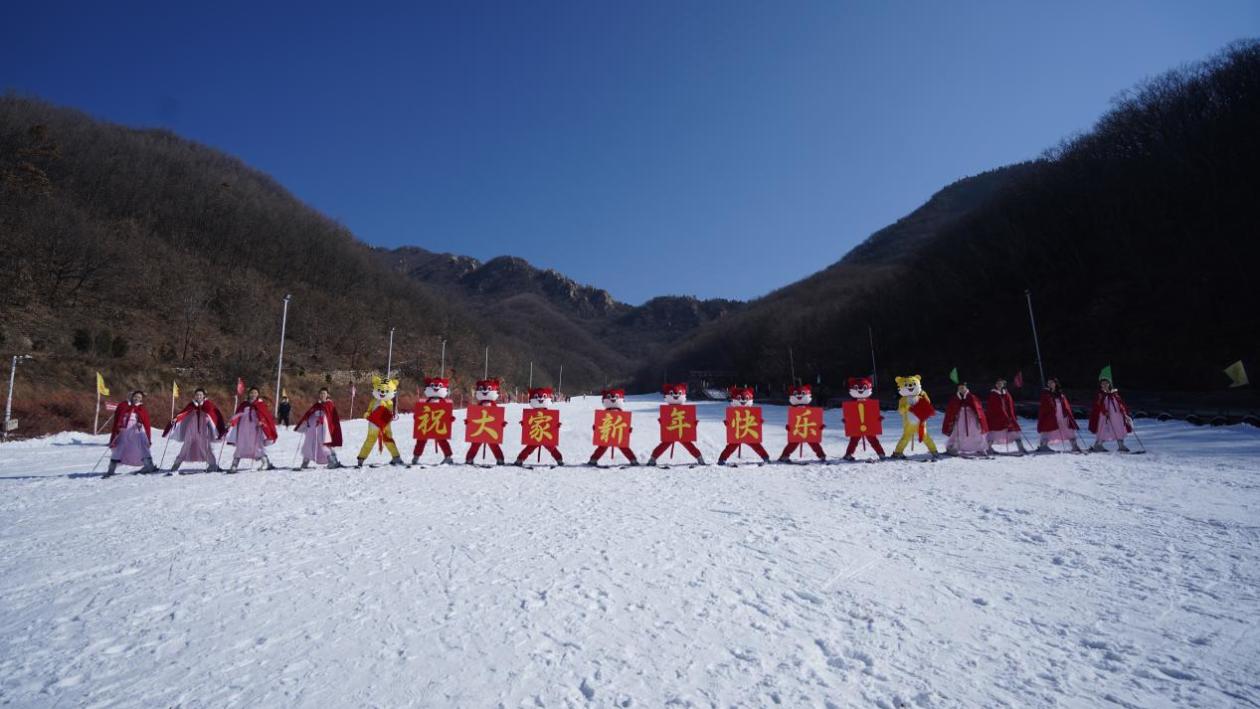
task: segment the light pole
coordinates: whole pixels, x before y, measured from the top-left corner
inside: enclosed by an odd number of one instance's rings
[[[392,367],[392,351],[395,328],[391,327],[389,331],[389,341],[388,350],[387,367],[385,375],[386,380],[390,379]]]
[[[1046,382],[1041,354],[1039,345],[1039,341],[1031,298],[1031,290],[1026,290],[1025,292],[1034,340],[1035,349],[1041,382],[1043,389],[1046,385]]]
[[[292,295],[286,294],[283,300],[283,305],[282,326],[280,340],[276,382],[274,393],[275,397],[274,404],[278,406],[281,394],[281,380],[285,335],[287,323],[287,310]]]
[[[0,439],[7,440],[9,435],[11,416],[16,367],[19,361],[33,358],[29,355],[13,355],[11,362],[11,366],[8,390],[5,409],[3,425],[3,429],[0,433]]]

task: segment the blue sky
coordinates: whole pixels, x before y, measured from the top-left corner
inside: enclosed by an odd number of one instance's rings
[[[1066,136],[1089,128],[1119,91],[1167,69],[1208,56],[1230,41],[1260,34],[1260,2],[689,2],[627,2],[299,3],[19,3],[5,8],[0,26],[0,86],[134,126],[161,126],[239,156],[374,245],[414,245],[484,258],[513,253],[609,291],[632,304],[666,292],[749,299],[818,270],[955,179],[1037,155]]]

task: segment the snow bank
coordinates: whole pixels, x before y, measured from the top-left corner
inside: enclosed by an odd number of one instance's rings
[[[0,702],[21,706],[654,706],[664,705],[1065,706],[1255,705],[1259,703],[1260,480],[1257,476],[1260,431],[1141,421],[1148,456],[1092,455],[728,469],[374,469],[99,479],[89,473],[106,439],[70,433],[0,447]],[[588,458],[592,399],[563,404],[562,449],[570,463]],[[712,460],[723,443],[722,405],[701,405],[701,447]],[[656,440],[653,400],[637,400],[633,447],[644,455]],[[785,410],[766,406],[772,455],[782,446]],[[839,413],[829,413],[828,453],[841,453]],[[298,438],[285,431],[274,457],[287,464]],[[347,424],[347,460],[364,433],[362,420]]]

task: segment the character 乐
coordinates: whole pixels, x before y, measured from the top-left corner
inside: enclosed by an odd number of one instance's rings
[[[822,434],[824,427],[822,406],[812,406],[815,394],[808,384],[797,384],[788,390],[788,420],[786,428],[788,433],[788,441],[779,455],[779,462],[785,463],[791,460],[793,453],[803,445],[809,446],[820,461],[827,461],[827,455],[822,446]]]

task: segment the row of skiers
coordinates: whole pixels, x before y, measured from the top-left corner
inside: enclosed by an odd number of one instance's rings
[[[235,472],[242,460],[258,461],[264,469],[274,469],[266,451],[278,438],[275,421],[256,387],[251,387],[228,421],[200,388],[161,434],[181,444],[170,472],[177,472],[184,463],[205,462],[209,471],[220,471],[213,444],[221,440],[234,448],[229,472]],[[1003,378],[997,380],[984,403],[963,381],[947,404],[942,430],[947,435],[946,454],[986,457],[997,453],[994,445],[1014,446],[1016,455],[1031,452],[1015,414],[1014,401]],[[106,477],[113,475],[118,465],[140,466],[145,473],[158,470],[150,454],[151,429],[141,390],[116,408],[110,439],[111,458]],[[327,388],[294,425],[303,438],[299,451],[303,468],[316,464],[341,467],[335,449],[343,445],[339,414]],[[425,378],[424,397],[417,401],[413,426],[415,442],[411,464],[416,464],[430,439],[443,454],[443,463],[452,463],[449,379]],[[843,458],[853,462],[858,445],[869,446],[880,460],[886,457],[879,440],[883,422],[870,377],[855,377],[848,380],[850,398],[842,407],[848,445]],[[662,438],[647,460],[650,466],[677,443],[703,465],[704,458],[695,444],[695,407],[687,404],[687,384],[665,384],[660,419]],[[938,449],[927,429],[927,421],[937,413],[918,376],[897,377],[902,432],[891,458],[905,458],[905,451],[916,439],[926,446],[930,459],[937,459]],[[373,377],[372,401],[365,413],[369,430],[356,461],[361,467],[375,446],[389,451],[392,465],[404,465],[392,432],[398,381]],[[1041,395],[1037,429],[1040,439],[1036,452],[1052,452],[1052,444],[1065,443],[1075,452],[1083,452],[1078,441],[1079,426],[1058,381],[1051,378]],[[1100,379],[1089,421],[1089,430],[1097,436],[1090,450],[1104,451],[1103,443],[1114,441],[1119,451],[1128,451],[1124,438],[1132,432],[1132,418],[1120,393],[1105,379]],[[822,444],[822,408],[813,407],[811,387],[798,384],[789,391],[789,441],[778,459],[786,463],[797,449],[807,445],[820,460],[827,460]],[[760,413],[747,412],[741,429],[741,410],[755,406],[752,388],[732,387],[727,418],[728,442],[717,460],[722,465],[745,444],[765,462],[771,461],[762,441]],[[596,448],[587,464],[596,465],[608,450],[620,451],[632,466],[639,463],[629,444],[628,412],[623,422],[597,415],[594,440]],[[522,466],[530,455],[545,449],[560,466],[564,463],[555,436],[538,427],[536,440],[527,441],[515,462]],[[484,446],[503,465],[501,414],[496,434],[471,443],[464,462],[471,464]],[[475,407],[497,408],[501,383],[492,378],[475,383]],[[600,396],[606,413],[624,410],[624,390],[606,388]],[[530,408],[547,411],[554,399],[549,387],[529,390]],[[484,424],[491,419],[470,420],[466,424]],[[558,433],[558,414],[553,423]]]

